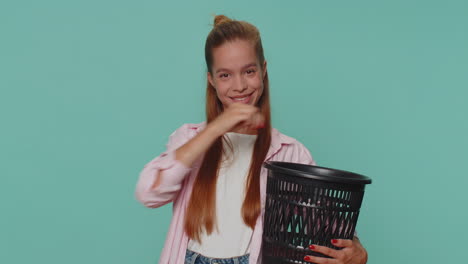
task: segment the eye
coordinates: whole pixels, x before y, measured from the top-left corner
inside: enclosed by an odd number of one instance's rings
[[[250,75],[251,74],[255,73],[256,71],[254,69],[250,69],[245,72]]]
[[[228,74],[227,73],[223,73],[219,75],[219,78],[227,78],[228,76]]]

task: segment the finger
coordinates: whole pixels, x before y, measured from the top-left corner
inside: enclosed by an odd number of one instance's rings
[[[344,239],[332,239],[331,242],[334,246],[341,247],[351,247],[353,246],[353,242],[352,240]]]
[[[316,252],[318,252],[331,257],[334,258],[339,258],[340,254],[342,254],[343,253],[338,250],[336,250],[328,247],[316,245],[310,245],[309,248],[310,249]]]
[[[255,122],[250,119],[248,119],[246,120],[241,122],[237,127],[240,128],[244,128],[250,130],[255,130],[257,129],[257,125],[255,125]]]
[[[319,257],[307,255],[304,257],[304,261],[312,263],[321,264],[336,264],[338,263],[337,260],[328,258]]]
[[[245,113],[243,114],[243,118],[244,120],[243,125],[250,129],[257,129],[262,125],[261,118],[259,115],[253,112],[249,112],[251,113]]]
[[[235,115],[234,119],[235,118],[236,119],[235,123],[239,126],[241,127],[243,126],[245,127],[249,127],[253,125],[252,122],[251,115],[252,114],[243,112],[245,113],[240,112],[239,114]]]
[[[252,118],[253,122],[252,122],[254,126],[255,129],[260,129],[264,127],[264,121],[263,121],[264,119],[261,114],[255,114]]]
[[[258,123],[257,124],[257,129],[260,129],[265,127],[265,119],[263,115],[259,113],[258,115],[257,113],[257,119]]]

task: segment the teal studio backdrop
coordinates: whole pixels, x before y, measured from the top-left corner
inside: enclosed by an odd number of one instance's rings
[[[261,30],[271,84],[274,126],[284,133],[298,139],[308,147],[319,165],[357,172],[372,177],[373,183],[367,186],[357,230],[373,264],[416,263],[463,263],[466,257],[467,221],[467,182],[466,164],[468,144],[467,103],[468,91],[468,1],[360,1],[219,1],[58,1],[39,1],[1,1],[0,6],[0,206],[0,263],[11,264],[104,264],[157,263],[165,238],[171,216],[171,204],[155,210],[143,207],[134,197],[135,184],[144,165],[163,151],[169,135],[183,123],[197,123],[204,120],[205,65],[204,58],[204,41],[211,28],[213,14],[225,14],[236,19],[249,21]]]

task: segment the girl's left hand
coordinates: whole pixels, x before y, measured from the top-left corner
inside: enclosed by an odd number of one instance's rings
[[[363,264],[367,263],[368,256],[367,252],[360,242],[358,238],[355,236],[353,240],[341,239],[332,239],[332,244],[338,247],[340,247],[343,249],[337,250],[323,246],[313,245],[309,246],[310,249],[328,256],[333,258],[327,258],[311,256],[308,255],[304,257],[304,261],[319,264]]]

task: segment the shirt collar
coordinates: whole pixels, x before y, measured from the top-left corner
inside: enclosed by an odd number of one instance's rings
[[[266,156],[266,160],[268,160],[281,149],[283,145],[289,145],[294,143],[294,139],[285,135],[281,133],[276,129],[272,127],[271,136],[271,142],[269,150]]]

